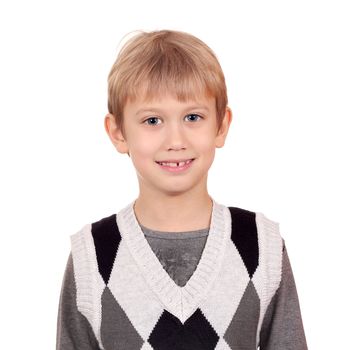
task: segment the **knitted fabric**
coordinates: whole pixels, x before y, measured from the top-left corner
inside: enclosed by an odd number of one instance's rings
[[[275,306],[281,305],[277,296],[282,278],[284,256],[284,242],[279,231],[279,224],[269,219],[261,213],[222,205],[213,200],[211,220],[207,240],[196,268],[184,286],[177,285],[165,270],[150,246],[137,220],[131,203],[117,213],[85,226],[71,237],[74,278],[76,287],[76,307],[91,329],[99,349],[113,350],[118,349],[197,349],[257,349],[260,344],[262,349],[278,349],[279,335],[270,338],[269,328],[274,322]],[[296,306],[294,311],[297,321],[281,338],[288,342],[282,349],[307,349],[300,315],[297,295],[294,289],[291,295]],[[280,310],[284,317],[285,310]]]

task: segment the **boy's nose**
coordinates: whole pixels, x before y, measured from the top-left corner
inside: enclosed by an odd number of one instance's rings
[[[184,148],[185,150],[186,146],[186,137],[183,129],[181,125],[177,125],[175,124],[168,128],[167,137],[166,144],[167,142],[168,149],[179,150]]]

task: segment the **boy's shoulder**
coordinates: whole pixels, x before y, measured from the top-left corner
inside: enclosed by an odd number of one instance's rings
[[[281,235],[279,223],[271,219],[262,212],[250,210],[234,206],[229,206],[231,217],[231,228],[232,226],[231,239],[244,261],[251,278],[254,275],[260,264],[264,265],[268,268],[277,266],[279,267],[281,261],[284,241]]]
[[[85,224],[78,230],[74,233],[70,235],[71,242],[82,241],[86,241],[89,237],[93,237],[94,239],[99,238],[99,231],[101,234],[101,236],[107,236],[105,238],[116,236],[117,230],[117,224],[116,220],[117,214],[113,213],[109,215],[96,220],[94,220]]]
[[[283,239],[280,233],[280,225],[278,221],[272,219],[262,212],[260,211],[255,211],[235,206],[228,206],[231,216],[233,231],[233,233],[238,232],[247,232],[251,237],[255,237],[260,234],[269,237],[274,238],[274,237]],[[263,237],[256,237],[259,238],[265,238]]]

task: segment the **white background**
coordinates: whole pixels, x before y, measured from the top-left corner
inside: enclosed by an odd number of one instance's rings
[[[1,62],[0,66],[1,226],[1,349],[55,349],[57,309],[62,278],[70,247],[69,236],[86,224],[118,211],[138,195],[136,174],[129,157],[116,152],[105,132],[103,121],[107,110],[107,76],[117,54],[121,39],[133,30],[173,29],[187,31],[205,41],[218,56],[227,80],[229,104],[233,111],[233,119],[225,147],[218,150],[209,177],[209,193],[220,203],[262,212],[271,219],[279,222],[294,272],[309,349],[350,349],[354,347],[357,321],[357,198],[358,36],[358,13],[355,1],[187,1],[3,1],[0,6]]]

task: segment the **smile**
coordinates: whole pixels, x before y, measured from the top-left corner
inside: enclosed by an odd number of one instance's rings
[[[162,169],[173,172],[180,172],[186,170],[190,167],[194,160],[195,159],[189,159],[185,161],[175,162],[156,162]]]

